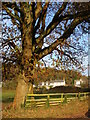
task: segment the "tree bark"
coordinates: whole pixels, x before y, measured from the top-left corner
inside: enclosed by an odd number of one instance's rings
[[[28,91],[28,83],[25,82],[25,75],[24,77],[21,73],[18,77],[18,84],[16,89],[16,93],[13,103],[13,108],[17,109],[15,108],[21,108],[21,105],[24,104],[25,96],[27,95]],[[27,79],[27,78],[26,77],[26,79]]]

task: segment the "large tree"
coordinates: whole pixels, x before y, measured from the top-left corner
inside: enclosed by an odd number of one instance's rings
[[[26,95],[28,91],[28,88],[30,93],[33,93],[33,85],[34,79],[33,79],[35,69],[39,61],[46,56],[50,54],[51,54],[51,57],[53,56],[53,59],[57,56],[56,63],[56,67],[58,63],[63,63],[65,64],[70,62],[77,65],[80,65],[78,60],[76,56],[78,56],[82,55],[83,47],[82,43],[78,41],[78,40],[82,33],[82,29],[86,34],[89,18],[90,17],[89,10],[90,4],[88,3],[71,3],[63,2],[65,3],[53,2],[4,2],[2,3],[3,15],[3,39],[2,43],[3,49],[2,57],[4,62],[12,62],[18,65],[18,66],[20,70],[18,74],[18,85],[16,91],[16,95],[15,97],[13,106],[16,107],[20,107],[21,103],[23,103]]]

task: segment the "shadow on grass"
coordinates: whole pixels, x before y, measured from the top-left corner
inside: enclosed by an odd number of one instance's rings
[[[89,118],[90,118],[90,108],[87,113],[84,115]]]
[[[13,102],[14,98],[5,98],[7,99],[2,99],[2,102],[5,103],[9,103]]]

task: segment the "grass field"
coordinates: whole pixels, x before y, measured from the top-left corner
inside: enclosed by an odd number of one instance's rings
[[[11,107],[11,109],[7,107],[11,104],[6,103],[8,104],[4,103],[2,104],[4,107],[2,113],[3,118],[86,118],[86,114],[88,111],[88,101],[71,101],[71,102],[66,104],[62,104],[59,106],[52,106],[48,108],[44,107],[40,107],[31,109],[31,108],[26,109],[22,108],[21,110],[13,110]]]
[[[81,118],[86,118],[86,114],[88,111],[88,100],[81,101],[77,100],[71,101],[69,103],[61,104],[58,106],[50,106],[49,108],[43,107],[31,108],[25,109],[23,108],[19,110],[15,110],[9,107],[11,105],[15,95],[15,90],[1,90],[3,91],[2,94],[2,117],[5,118],[79,118],[83,117]]]
[[[15,94],[15,90],[2,90],[2,102],[6,103],[4,102],[8,103],[12,102],[14,98]]]

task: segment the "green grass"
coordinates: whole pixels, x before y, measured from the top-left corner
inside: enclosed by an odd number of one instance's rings
[[[0,99],[1,97],[2,96],[2,102],[7,102],[8,103],[13,101],[15,94],[15,90],[2,90],[2,95],[0,93]]]

